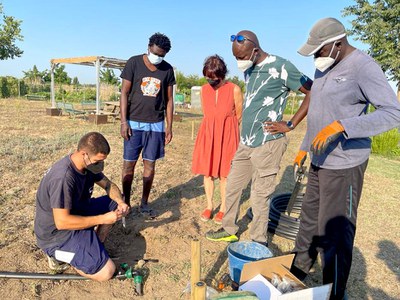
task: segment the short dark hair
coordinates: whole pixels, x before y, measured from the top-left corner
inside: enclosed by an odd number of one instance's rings
[[[228,72],[227,67],[223,59],[223,58],[216,54],[215,55],[207,57],[204,63],[203,71],[203,75],[207,77],[213,77],[215,76],[224,80],[227,73]]]
[[[165,35],[158,32],[154,34],[149,38],[149,47],[155,45],[159,47],[165,51],[167,53],[170,51],[171,47],[170,39]]]
[[[109,154],[111,150],[108,142],[104,136],[98,132],[90,132],[86,134],[80,139],[80,140],[78,144],[78,151],[83,150],[87,150],[90,154],[95,155],[99,153],[107,155]]]

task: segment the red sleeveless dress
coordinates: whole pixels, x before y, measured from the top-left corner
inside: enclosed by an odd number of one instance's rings
[[[208,84],[202,86],[201,90],[203,111],[204,116],[198,132],[193,153],[192,166],[192,173],[215,177],[227,177],[230,169],[231,163],[238,146],[239,140],[239,127],[235,109],[234,94],[234,89],[236,85],[227,81],[224,85],[215,90]]]

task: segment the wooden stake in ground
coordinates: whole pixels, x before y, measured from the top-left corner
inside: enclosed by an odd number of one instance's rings
[[[205,300],[206,298],[206,286],[205,282],[201,281],[199,281],[195,284],[194,289],[194,300]]]
[[[191,242],[191,300],[195,300],[195,287],[196,283],[200,281],[201,264],[200,249],[200,241],[196,239]]]
[[[192,121],[192,133],[191,138],[193,141],[194,137],[194,121]]]

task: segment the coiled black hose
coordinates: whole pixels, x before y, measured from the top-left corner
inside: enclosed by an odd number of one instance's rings
[[[297,217],[300,213],[301,209],[302,201],[304,194],[299,194],[297,197],[295,202],[290,216],[286,213],[286,209],[291,196],[290,192],[272,197],[270,203],[270,207],[268,227],[268,231],[277,235],[291,240],[295,240],[299,229],[300,219]],[[253,218],[252,210],[250,206],[247,212],[247,216],[251,219]]]

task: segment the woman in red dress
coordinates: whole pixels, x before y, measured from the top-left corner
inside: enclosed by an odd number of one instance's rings
[[[219,178],[220,184],[221,205],[218,212],[214,217],[214,222],[221,224],[226,209],[225,202],[225,198],[226,180],[230,169],[231,161],[237,149],[239,141],[239,125],[241,120],[243,97],[240,87],[232,83],[225,80],[227,69],[226,64],[220,56],[216,55],[207,58],[204,63],[203,74],[209,82],[201,87],[201,101],[203,113],[203,119],[197,136],[193,154],[192,167],[192,173],[204,175],[204,185],[207,202],[207,206],[201,215],[201,220],[206,221],[210,220],[213,214],[214,179]]]

